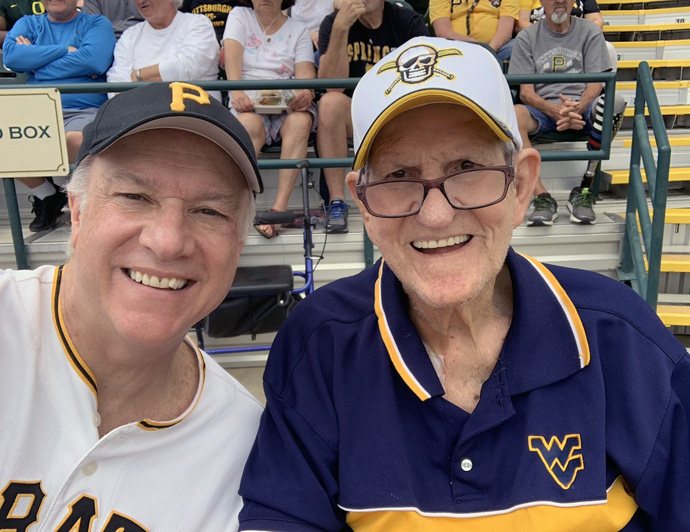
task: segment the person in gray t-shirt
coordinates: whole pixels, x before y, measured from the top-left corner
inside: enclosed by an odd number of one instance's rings
[[[602,31],[591,21],[571,16],[572,2],[564,0],[541,0],[546,16],[534,25],[521,31],[516,38],[508,74],[579,73],[595,73],[609,71],[613,68]],[[524,105],[516,105],[516,113],[524,145],[530,147],[529,136],[556,131],[578,130],[590,134],[588,149],[599,149],[601,140],[601,128],[591,127],[594,121],[603,114],[602,83],[589,83],[521,84],[520,89],[520,99]],[[590,165],[580,186],[573,188],[567,205],[571,213],[570,220],[575,223],[591,224],[596,222],[592,207],[594,199],[588,188],[597,166]],[[558,217],[556,203],[539,179],[535,188],[534,210],[528,219],[527,225],[552,225]],[[625,105],[625,100],[617,94],[614,109],[620,121]]]
[[[113,26],[117,40],[124,30],[131,26],[144,20],[142,16],[136,7],[134,0],[84,0],[82,11],[91,14],[100,14],[109,19]]]

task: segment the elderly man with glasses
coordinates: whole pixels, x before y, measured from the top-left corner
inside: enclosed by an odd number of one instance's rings
[[[690,358],[645,302],[625,285],[594,273],[544,265],[509,248],[513,229],[522,222],[539,169],[539,155],[531,148],[523,149],[510,94],[498,62],[480,45],[417,37],[384,58],[363,77],[354,94],[355,170],[347,178],[368,232],[383,258],[372,268],[322,288],[298,305],[273,343],[264,378],[267,407],[239,489],[245,503],[240,515],[240,530],[339,530],[398,531],[479,530],[541,531],[690,530],[690,422]]]

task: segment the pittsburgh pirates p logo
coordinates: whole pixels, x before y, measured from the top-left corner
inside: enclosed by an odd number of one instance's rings
[[[170,106],[170,110],[177,112],[185,112],[185,100],[189,99],[195,101],[201,105],[210,105],[210,96],[205,90],[193,84],[180,82],[174,82],[169,85],[172,91],[172,100]]]
[[[552,436],[548,442],[543,436],[529,436],[528,439],[530,451],[537,453],[549,472],[558,485],[565,490],[569,489],[574,481],[578,472],[584,469],[583,457],[581,453],[575,453],[581,450],[581,439],[579,434],[566,435],[562,442],[557,436]]]

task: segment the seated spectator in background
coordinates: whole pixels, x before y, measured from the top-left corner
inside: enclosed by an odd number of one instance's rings
[[[510,74],[576,73],[598,73],[612,70],[612,65],[602,31],[591,21],[571,16],[572,4],[558,0],[542,0],[545,16],[535,24],[520,32],[517,37],[509,69]],[[603,84],[596,82],[585,83],[526,84],[520,85],[520,99],[523,104],[515,106],[519,126],[524,144],[531,147],[529,136],[550,132],[573,130],[589,133],[588,150],[600,149],[603,118],[604,96],[600,96]],[[593,224],[596,218],[593,208],[595,198],[589,189],[596,167],[596,163],[589,165],[580,185],[572,189],[567,203],[572,223]],[[552,225],[558,218],[556,201],[547,191],[540,177],[535,187],[534,209],[528,219],[527,226]],[[625,99],[617,93],[614,104],[614,117],[613,136],[619,128],[625,106]]]
[[[23,16],[28,15],[39,15],[45,12],[42,2],[34,0],[0,0],[0,45],[1,47],[7,34],[12,28],[15,23]]]
[[[297,21],[301,22],[308,28],[313,45],[315,50],[318,50],[318,38],[320,25],[325,17],[334,11],[334,0],[296,0],[293,6],[290,10],[290,17]]]
[[[329,283],[300,302],[287,318],[271,347],[263,379],[267,405],[239,487],[244,504],[239,517],[242,531],[357,532],[687,532],[690,528],[690,356],[646,302],[624,284],[592,272],[543,264],[510,248],[512,235],[528,208],[540,161],[535,149],[523,149],[509,89],[498,63],[483,46],[434,38],[418,38],[385,57],[362,78],[353,94],[355,161],[346,183],[357,202],[368,235],[382,254],[379,262],[354,276]]]
[[[518,18],[519,7],[518,0],[475,0],[471,2],[462,0],[430,0],[429,7],[430,20],[436,36],[460,41],[473,42],[481,42],[489,45],[496,53],[500,62],[510,60],[513,43],[512,39],[515,24]]]
[[[126,29],[144,20],[137,8],[135,4],[135,0],[84,0],[82,11],[86,13],[103,15],[109,19],[114,29],[116,39],[118,39]]]
[[[544,17],[544,10],[541,4],[541,0],[520,0],[519,9],[519,17],[516,26],[516,33],[528,27]],[[604,20],[596,0],[575,0],[571,14],[573,16],[586,19],[592,21],[603,30]]]
[[[27,72],[29,84],[83,83],[104,82],[106,72],[112,61],[115,42],[112,26],[106,17],[81,13],[77,10],[77,0],[63,0],[59,2],[42,0],[46,14],[22,17],[7,35],[3,47],[3,61],[8,68],[17,72]],[[91,121],[106,98],[104,93],[86,93],[82,94],[62,94],[61,98],[69,161],[74,162],[83,139],[82,130]],[[31,189],[29,198],[33,205],[32,212],[36,215],[29,227],[31,231],[37,232],[53,228],[67,200],[66,195],[49,180],[42,178],[27,178],[19,180]]]
[[[225,107],[199,88],[187,83],[157,83],[127,91],[106,102],[88,128],[68,188],[71,213],[70,257],[66,265],[0,273],[0,333],[4,339],[0,364],[0,486],[0,530],[18,532],[28,530],[86,532],[233,532],[238,526],[240,476],[258,426],[261,406],[240,384],[187,337],[188,331],[222,301],[231,285],[254,209],[253,193],[261,192],[261,182],[248,135]]]
[[[319,31],[319,79],[360,77],[385,55],[413,37],[428,35],[428,30],[421,15],[411,10],[383,0],[343,0],[338,10],[324,18]],[[319,105],[317,136],[317,144],[320,157],[329,158],[346,158],[348,151],[347,139],[353,136],[351,112],[351,90],[330,89],[320,98]],[[330,200],[327,210],[326,231],[330,233],[348,233],[348,218],[349,206],[345,201],[345,168],[325,168],[324,173]]]
[[[519,19],[516,24],[516,33],[528,27],[544,17],[544,11],[540,0],[521,0],[520,4]],[[597,25],[603,32],[604,20],[596,0],[575,0],[571,13],[572,16],[589,20]],[[617,68],[617,52],[613,44],[609,41],[605,41],[614,72]]]
[[[223,43],[227,76],[228,80],[267,79],[313,79],[315,75],[312,47],[307,28],[302,24],[293,20],[282,12],[292,5],[292,0],[257,0],[252,0],[252,7],[240,7],[233,9],[227,19]],[[231,91],[230,108],[250,134],[256,153],[266,144],[271,145],[281,141],[281,159],[300,159],[306,157],[309,137],[314,125],[316,112],[311,89],[293,91]],[[278,187],[272,210],[285,211],[298,174],[298,168],[290,169],[280,169],[278,175]],[[278,235],[278,229],[273,225],[261,225],[256,227],[261,235],[269,239]],[[270,109],[271,105],[282,106],[284,110],[280,110]],[[264,104],[270,106],[259,111],[256,106]]]
[[[238,5],[241,5],[238,0],[183,0],[179,11],[190,13],[205,15],[212,23],[216,34],[217,42],[222,43],[225,25],[228,16],[232,9]],[[221,53],[221,60],[223,59]]]
[[[137,6],[145,21],[128,28],[119,39],[115,48],[114,61],[107,74],[107,82],[168,81],[198,81],[218,79],[219,49],[212,23],[206,16],[188,13],[182,13],[177,10],[182,0],[142,0],[137,2]],[[216,91],[210,93],[220,101],[220,93]]]

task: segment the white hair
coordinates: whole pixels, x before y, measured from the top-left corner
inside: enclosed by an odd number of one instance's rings
[[[174,7],[177,9],[178,9],[182,6],[183,2],[183,0],[173,0]]]

